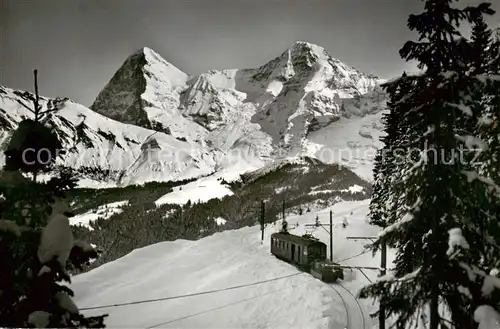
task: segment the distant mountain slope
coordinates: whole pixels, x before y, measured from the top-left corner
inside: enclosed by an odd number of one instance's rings
[[[320,157],[319,150],[336,153],[345,152],[358,152],[360,147],[372,153],[380,146],[377,139],[380,134],[380,112],[385,108],[386,96],[378,85],[382,80],[360,72],[332,57],[321,47],[299,40],[276,58],[258,68],[248,69],[212,70],[196,76],[190,77],[149,48],[143,48],[129,56],[97,97],[90,109],[66,99],[43,99],[45,107],[49,101],[61,108],[50,119],[72,153],[64,164],[87,171],[81,178],[97,179],[90,171],[105,171],[107,184],[132,184],[141,182],[175,180],[196,177],[215,171],[254,170],[274,160],[304,155]],[[18,122],[30,114],[20,103],[30,103],[30,93],[3,88],[0,102],[1,138],[5,141]],[[372,160],[369,156],[365,162],[343,162],[350,168],[369,180]],[[335,163],[331,158],[321,158],[324,162]],[[164,154],[179,154],[175,159]]]
[[[205,149],[194,144],[179,140],[164,133],[112,120],[68,99],[50,99],[41,97],[40,102],[43,108],[52,107],[58,107],[58,111],[52,112],[46,121],[48,125],[53,126],[69,152],[61,165],[69,166],[80,170],[82,177],[91,180],[100,180],[112,184],[118,183],[123,184],[140,183],[153,180],[178,180],[212,173],[217,163],[218,152]],[[22,104],[31,106],[33,94],[26,92],[22,92],[0,86],[0,137],[4,148],[11,133],[22,119],[31,117],[31,113]],[[2,152],[0,159],[4,163],[4,157]]]
[[[151,183],[144,186],[95,190],[79,190],[72,193],[71,199],[75,210],[79,215],[71,219],[72,223],[84,222],[94,230],[86,231],[82,227],[81,237],[105,250],[94,267],[122,256],[134,249],[165,240],[186,239],[198,239],[221,230],[240,228],[258,222],[261,202],[265,201],[265,221],[271,223],[281,218],[285,199],[285,210],[287,214],[314,211],[343,201],[368,199],[371,194],[371,185],[345,167],[325,164],[315,159],[307,158],[298,158],[291,161],[281,161],[279,165],[267,166],[263,169],[241,175],[241,180],[229,182],[220,175],[216,174],[183,184],[171,183]],[[128,204],[109,218],[99,207],[106,204],[110,207],[126,200]],[[217,218],[224,218],[224,225],[217,224]],[[101,217],[97,222],[89,222],[89,215],[94,220]],[[98,217],[95,213],[102,213]]]
[[[195,141],[221,151],[240,155],[244,153],[247,158],[261,158],[272,159],[303,154],[314,155],[309,137],[312,132],[319,130],[338,120],[340,127],[346,116],[352,128],[355,121],[369,115],[375,114],[385,108],[386,96],[379,86],[382,80],[354,69],[331,56],[324,48],[304,41],[297,41],[291,47],[269,62],[257,68],[247,69],[212,70],[190,78],[150,49],[144,48],[129,57],[97,98],[91,107],[98,112],[124,122],[129,122],[131,110],[134,118],[142,118],[141,125],[169,133],[177,137]],[[315,147],[333,147],[338,154],[339,136],[337,133],[334,144],[328,142]],[[358,172],[369,179],[370,164],[368,163]],[[381,132],[373,132],[372,152],[379,146],[375,139]],[[371,129],[376,130],[382,127],[376,124]],[[364,140],[368,150],[369,140]],[[359,152],[358,148],[354,147],[352,152]],[[354,133],[350,131],[350,139]],[[348,148],[354,144],[349,142]]]

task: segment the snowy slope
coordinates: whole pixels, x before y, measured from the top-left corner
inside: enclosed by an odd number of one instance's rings
[[[81,308],[196,293],[252,283],[299,273],[296,268],[275,258],[269,251],[269,236],[279,228],[279,223],[266,227],[264,244],[260,240],[260,228],[256,226],[233,231],[227,231],[196,241],[184,241],[164,242],[136,250],[124,257],[86,273],[74,277],[72,287],[75,292],[77,305]],[[344,328],[346,319],[346,307],[332,288],[306,274],[298,275],[273,281],[220,292],[157,302],[86,311],[90,314],[110,313],[107,323],[109,327],[130,327],[223,328]],[[379,230],[365,223],[369,201],[339,203],[332,207],[334,214],[334,260],[340,260],[361,253],[364,247],[360,241],[345,240],[345,236],[360,235],[375,235]],[[289,226],[300,225],[291,232],[304,234],[304,224],[314,222],[315,213],[309,213],[303,216],[288,217]],[[343,285],[354,292],[368,281],[360,274],[347,272]],[[370,252],[340,263],[354,265],[377,266],[379,262],[378,255],[373,259]],[[320,228],[312,233],[328,244],[327,234]],[[362,316],[351,300],[348,304],[353,317]],[[369,301],[361,301],[364,314],[374,309]],[[327,222],[329,208],[318,213],[321,222]],[[373,280],[377,273],[367,273]],[[344,230],[341,225],[345,220],[348,224]],[[389,264],[393,260],[389,254]]]
[[[76,215],[70,218],[70,225],[78,225],[86,227],[90,230],[93,230],[89,224],[94,221],[100,218],[104,219],[108,219],[113,215],[123,212],[122,208],[128,205],[130,201],[125,200],[102,205],[100,205],[97,209],[88,211],[88,212],[82,214]]]
[[[309,135],[305,152],[311,156],[315,156],[320,160],[326,163],[337,163],[346,166],[362,178],[369,181],[373,181],[373,165],[377,149],[383,147],[380,137],[384,136],[382,120],[383,111],[363,116],[352,116],[348,118],[344,118],[320,130],[313,132]]]
[[[230,182],[239,180],[241,173],[252,171],[262,167],[263,163],[259,162],[249,163],[241,160],[239,163],[220,170],[210,176],[201,178],[193,182],[180,186],[174,187],[173,191],[163,196],[154,203],[158,206],[164,204],[184,204],[191,200],[191,202],[205,202],[214,198],[221,198],[228,195],[232,195],[233,193],[229,187],[221,182],[223,181]]]
[[[164,133],[112,120],[68,99],[49,99],[41,97],[40,102],[43,108],[52,108],[56,107],[60,110],[51,113],[46,124],[54,126],[68,153],[60,164],[83,170],[87,168],[97,169],[101,172],[110,172],[96,177],[85,175],[87,185],[92,184],[92,179],[122,184],[140,183],[155,180],[176,180],[190,178],[208,174],[214,170],[219,154],[215,151],[207,150],[194,143],[182,141]],[[31,93],[18,91],[0,86],[0,116],[2,125],[0,131],[1,144],[5,144],[18,123],[23,119],[32,117],[32,113],[21,104],[32,107]],[[2,152],[0,160],[4,161]]]

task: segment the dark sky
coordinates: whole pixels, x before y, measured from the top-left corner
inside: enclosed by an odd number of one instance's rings
[[[404,42],[415,37],[405,26],[408,14],[422,12],[423,2],[415,0],[221,0],[0,0],[0,84],[19,89],[32,90],[32,69],[39,68],[40,93],[45,96],[64,96],[86,105],[90,104],[128,55],[144,46],[152,48],[177,67],[191,75],[212,69],[256,67],[274,58],[298,40],[308,41],[324,47],[335,57],[365,72],[388,78],[398,75],[404,69],[413,69],[413,65],[403,62],[397,52]],[[494,0],[496,10],[500,11],[500,1]],[[489,21],[497,24],[500,20],[498,15]],[[467,0],[468,4],[480,0]]]

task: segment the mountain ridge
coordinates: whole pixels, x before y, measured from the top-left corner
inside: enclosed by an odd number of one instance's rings
[[[147,47],[143,47],[128,57],[96,98],[91,107],[94,111],[126,123],[131,123],[159,131],[174,132],[180,128],[168,122],[175,121],[185,121],[178,115],[186,112],[197,117],[197,121],[214,119],[222,109],[224,101],[217,93],[221,88],[215,80],[217,75],[233,75],[234,81],[231,89],[248,94],[244,101],[253,101],[260,107],[265,104],[268,97],[265,93],[270,90],[279,90],[281,84],[290,80],[300,81],[325,66],[329,65],[335,68],[338,79],[330,81],[330,87],[338,89],[341,97],[358,92],[362,95],[370,90],[381,80],[372,75],[365,75],[330,56],[324,48],[304,41],[297,41],[292,46],[270,61],[257,68],[243,69],[210,70],[195,76],[189,76],[164,59],[159,54]],[[360,84],[350,83],[349,79],[351,75],[356,80],[362,80]],[[176,83],[172,84],[164,77],[173,77]],[[258,84],[267,84],[266,89]],[[191,126],[189,130],[200,130]],[[274,86],[268,87],[272,81]],[[179,108],[180,114],[174,110]]]
[[[337,149],[342,146],[350,150],[377,148],[377,141],[366,130],[381,130],[375,123],[385,107],[386,95],[378,86],[383,80],[360,72],[331,57],[324,48],[304,41],[298,41],[271,61],[253,69],[237,69],[213,70],[194,76],[187,75],[150,48],[144,47],[136,51],[127,58],[96,98],[90,109],[67,99],[61,102],[60,112],[53,113],[51,120],[70,148],[93,155],[89,158],[74,156],[63,164],[73,167],[89,167],[108,172],[106,183],[124,185],[144,182],[187,179],[237,167],[242,171],[255,170],[274,160],[303,155],[315,157],[320,149],[328,146],[323,140],[321,145],[311,141],[308,136],[334,123],[349,120],[351,126],[359,123],[354,136],[335,136],[346,141],[344,145],[333,145]],[[32,93],[3,88],[0,103],[1,138],[4,142],[20,120],[31,115],[20,103],[31,103]],[[158,158],[161,151],[176,155],[167,159]],[[114,158],[129,158],[120,164]],[[337,160],[321,159],[329,164]],[[50,99],[44,98],[45,107]],[[96,157],[104,160],[98,164]]]

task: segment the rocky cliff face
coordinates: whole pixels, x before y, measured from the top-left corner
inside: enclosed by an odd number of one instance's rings
[[[169,128],[162,125],[162,121],[147,109],[160,107],[173,108],[178,107],[180,92],[184,89],[188,76],[149,48],[143,48],[130,56],[116,72],[110,81],[99,94],[90,108],[96,112],[119,121],[170,134]]]
[[[143,68],[147,62],[143,51],[139,51],[128,58],[114,75],[110,81],[100,93],[90,108],[96,112],[104,115],[115,120],[148,128],[152,128],[149,122],[146,114],[143,110],[143,106],[141,96],[146,88],[146,81],[144,75]]]

